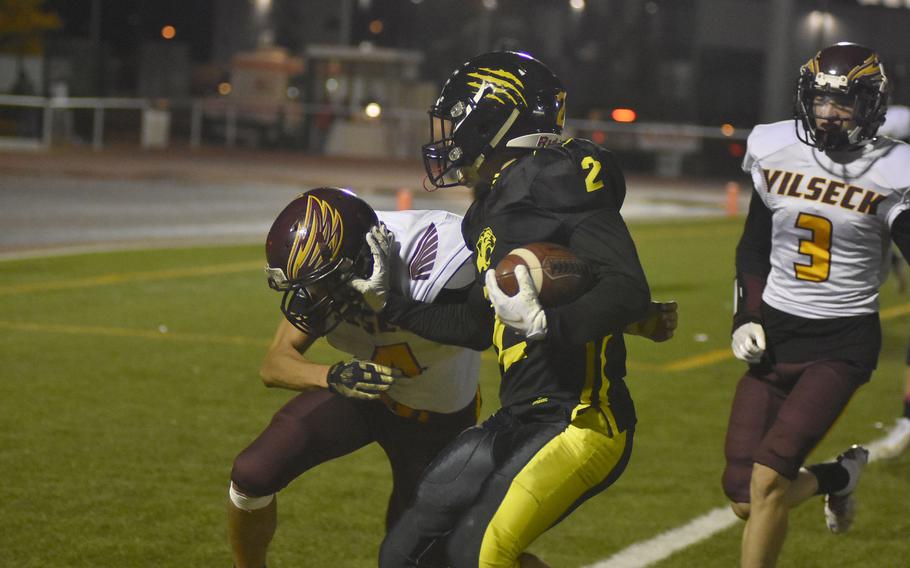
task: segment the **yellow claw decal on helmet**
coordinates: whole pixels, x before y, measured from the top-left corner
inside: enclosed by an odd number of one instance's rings
[[[566,108],[565,103],[567,93],[564,91],[560,91],[556,96],[556,100],[559,107],[557,114],[556,120],[556,124],[560,129],[564,127],[565,119]]]
[[[517,96],[526,107],[528,103],[522,92],[524,87],[523,83],[512,74],[502,70],[498,70],[487,68],[480,68],[480,72],[474,72],[468,73],[468,76],[478,79],[483,83],[471,82],[467,85],[480,89],[486,84],[492,88],[496,94],[502,93],[512,100],[514,104],[518,104]]]
[[[309,196],[304,221],[297,226],[295,235],[288,261],[287,274],[290,279],[295,279],[302,269],[314,270],[320,268],[338,256],[343,238],[343,225],[340,212],[324,201],[314,196]]]
[[[861,77],[873,75],[881,75],[881,69],[880,64],[876,55],[870,55],[863,63],[853,68],[848,75],[848,80],[853,80]]]
[[[818,56],[816,55],[811,58],[803,67],[813,74],[818,73]]]

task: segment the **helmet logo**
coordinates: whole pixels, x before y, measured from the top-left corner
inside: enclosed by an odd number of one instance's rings
[[[475,246],[476,256],[476,264],[478,272],[482,273],[490,267],[494,248],[496,243],[496,238],[491,228],[486,226],[479,236]]]
[[[564,127],[565,119],[566,108],[565,104],[566,96],[566,91],[561,91],[556,95],[556,99],[559,109],[557,113],[556,122],[557,126],[561,129]]]
[[[829,87],[837,89],[843,89],[847,88],[849,82],[847,77],[842,75],[831,75],[819,72],[815,75],[815,83],[817,87]]]
[[[492,98],[504,104],[506,103],[498,96],[502,95],[509,99],[514,105],[518,105],[520,100],[523,105],[527,107],[528,103],[523,94],[524,84],[516,75],[504,70],[482,67],[476,72],[468,73],[468,76],[480,80],[480,82],[472,81],[467,84],[476,89],[475,93],[483,93],[480,98]]]
[[[286,274],[292,279],[297,278],[301,270],[314,270],[320,268],[338,256],[341,247],[343,236],[343,226],[340,212],[323,200],[311,195],[308,199],[305,217],[302,223],[298,224],[288,263]]]

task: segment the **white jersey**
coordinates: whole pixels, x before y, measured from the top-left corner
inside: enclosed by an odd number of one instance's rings
[[[910,139],[910,107],[902,105],[889,105],[886,112],[885,121],[880,127],[876,133],[880,136],[887,136],[892,138],[905,140]]]
[[[413,408],[450,414],[467,406],[476,395],[480,354],[469,349],[436,343],[400,329],[372,315],[354,322],[344,321],[326,336],[333,347],[362,359],[374,361],[400,369],[408,378],[398,380],[387,393],[398,402]],[[460,268],[466,267],[467,278],[460,285],[470,284],[473,273],[469,262],[471,252],[465,246],[461,232],[461,216],[443,211],[404,211],[400,212],[377,212],[378,217],[395,234],[397,254],[391,257],[390,278],[393,288],[407,297],[424,302],[432,302],[447,283],[461,279]]]
[[[846,163],[836,162],[826,154],[799,141],[792,120],[756,126],[750,135],[743,169],[751,174],[756,191],[772,214],[771,268],[762,299],[774,308],[801,317],[819,319],[870,314],[879,310],[878,291],[887,273],[887,258],[890,242],[889,227],[899,213],[909,208],[907,193],[910,186],[910,145],[881,137],[865,146],[858,158]]]

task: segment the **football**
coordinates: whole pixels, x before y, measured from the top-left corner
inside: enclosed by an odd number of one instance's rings
[[[554,307],[572,302],[589,289],[593,283],[593,276],[587,263],[577,257],[570,249],[553,243],[537,242],[514,249],[498,263],[495,269],[497,284],[503,292],[511,296],[518,292],[518,285],[514,272],[515,266],[522,265],[527,267],[536,288],[541,305],[545,307]]]

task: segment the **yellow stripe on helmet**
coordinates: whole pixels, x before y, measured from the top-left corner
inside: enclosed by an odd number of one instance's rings
[[[493,94],[487,93],[484,98],[490,97],[504,104],[504,101],[496,96],[498,94],[502,94],[508,97],[514,105],[518,105],[518,101],[505,89],[497,85],[487,82],[481,83],[473,82],[469,82],[468,85],[478,90],[482,89],[484,85],[488,85],[493,90]]]
[[[522,92],[522,87],[518,86],[507,80],[490,74],[485,74],[474,72],[468,74],[468,76],[476,78],[489,83],[493,85],[513,91],[522,101],[527,107],[527,102]]]
[[[328,246],[331,256],[329,260],[336,258],[340,251],[343,238],[343,225],[340,212],[324,201],[309,195],[305,218],[302,224],[298,227],[288,264],[287,274],[290,279],[295,279],[299,277],[298,273],[302,268],[317,269],[323,263],[321,245]]]
[[[515,83],[518,87],[523,88],[524,86],[522,81],[518,77],[511,73],[501,69],[496,69],[481,67],[480,70],[509,79]]]

